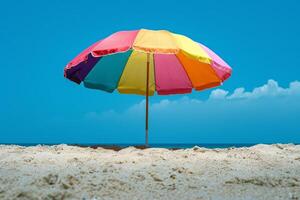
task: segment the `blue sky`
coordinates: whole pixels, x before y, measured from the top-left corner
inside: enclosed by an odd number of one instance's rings
[[[0,87],[0,143],[144,143],[144,100],[143,96],[111,94],[78,86],[63,77],[63,67],[82,50],[94,42],[118,30],[129,30],[142,28],[155,29],[164,29],[183,34],[210,47],[233,67],[233,76],[216,90],[209,90],[188,95],[162,96],[151,97],[150,120],[150,143],[183,143],[187,142],[198,143],[243,143],[300,142],[300,127],[297,119],[300,119],[300,90],[299,86],[300,76],[300,41],[299,37],[300,33],[300,3],[296,1],[218,1],[152,1],[34,1],[2,2],[0,17],[0,45],[2,83]]]

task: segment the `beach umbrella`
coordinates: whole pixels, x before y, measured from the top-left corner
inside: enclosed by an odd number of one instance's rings
[[[147,147],[148,143],[148,97],[155,94],[162,95],[180,94],[191,93],[193,89],[199,91],[221,85],[231,74],[231,70],[230,66],[211,50],[202,44],[198,43],[183,35],[177,34],[164,30],[152,30],[140,29],[142,30],[124,31],[117,32],[93,44],[68,63],[64,70],[64,76],[69,79],[79,84],[83,82],[84,86],[88,88],[102,90],[111,93],[117,89],[119,93],[126,94],[146,95],[146,121],[145,126],[146,134],[145,141]]]

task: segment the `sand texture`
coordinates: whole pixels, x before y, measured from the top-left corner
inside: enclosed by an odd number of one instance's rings
[[[258,145],[248,148],[209,149],[196,147],[190,149],[172,150],[160,148],[151,148],[142,150],[130,147],[117,151],[100,148],[95,149],[78,147],[65,145],[24,147],[12,145],[0,145],[0,199],[10,200],[17,199],[49,199],[53,200],[72,199],[92,200],[113,199],[167,199],[194,200],[210,199],[215,200],[268,199],[272,200],[281,199],[300,199],[300,145],[286,144],[275,144],[273,145]]]

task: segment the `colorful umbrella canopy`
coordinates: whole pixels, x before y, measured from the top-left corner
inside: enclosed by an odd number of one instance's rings
[[[65,77],[79,84],[83,82],[85,87],[95,89],[103,90],[109,92],[113,92],[116,88],[120,93],[146,95],[146,145],[148,140],[148,97],[155,94],[162,95],[191,93],[193,88],[198,91],[209,88],[215,87],[223,83],[231,74],[231,70],[230,66],[211,50],[202,44],[196,42],[185,36],[164,30],[150,30],[142,29],[140,30],[116,32],[108,37],[93,44],[82,52],[70,62],[66,66],[64,72]]]

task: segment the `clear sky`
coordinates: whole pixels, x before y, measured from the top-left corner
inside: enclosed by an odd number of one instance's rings
[[[194,92],[190,95],[158,96],[151,97],[150,116],[150,143],[241,143],[300,142],[300,50],[300,1],[262,1],[219,1],[215,0],[203,1],[108,1],[60,1],[56,0],[46,1],[9,1],[1,2],[0,25],[1,84],[0,89],[0,143],[144,143],[144,96],[111,94],[95,90],[91,90],[77,85],[63,77],[63,67],[82,50],[91,44],[119,30],[130,30],[143,28],[152,29],[165,29],[188,36],[208,46],[223,58],[233,69],[232,77],[219,88],[202,92]]]

